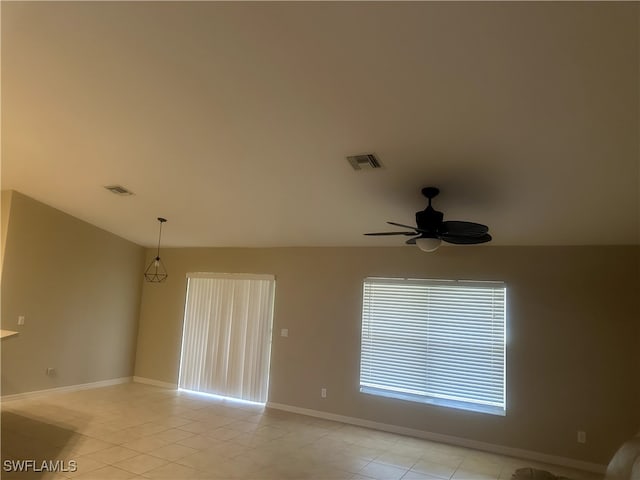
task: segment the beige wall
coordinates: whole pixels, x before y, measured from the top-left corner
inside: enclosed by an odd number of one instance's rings
[[[20,330],[20,335],[2,341],[2,395],[12,394],[131,376],[133,371],[143,265],[144,249],[132,243],[13,191],[2,279],[2,329]],[[46,367],[56,367],[57,374],[54,378],[45,375]],[[25,326],[17,326],[17,315],[26,315]]]
[[[428,255],[409,247],[399,248],[165,249],[162,254],[170,276],[165,284],[144,284],[135,375],[173,383],[177,381],[186,275],[190,271],[270,273],[277,277],[274,332],[289,328],[289,338],[274,335],[269,401],[536,451],[604,464],[623,440],[630,436],[639,425],[638,408],[636,342],[639,335],[638,290],[638,247],[446,247]],[[507,365],[508,413],[506,417],[479,414],[364,395],[358,392],[361,288],[365,276],[408,276],[506,281],[508,288],[508,358]],[[589,442],[583,446],[576,442],[576,430],[586,430]],[[320,387],[328,388],[328,398],[320,399]]]
[[[1,274],[4,257],[8,223],[9,219],[12,191],[1,191],[0,204],[0,235],[1,239],[0,248],[0,274]]]

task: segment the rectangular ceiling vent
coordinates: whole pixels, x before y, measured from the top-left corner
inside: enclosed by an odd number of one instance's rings
[[[380,162],[374,154],[364,154],[360,155],[348,156],[347,159],[351,165],[354,170],[364,170],[377,169],[382,167]]]
[[[133,192],[119,185],[108,185],[110,186],[105,186],[104,188],[115,194],[123,196],[128,196],[133,195]]]

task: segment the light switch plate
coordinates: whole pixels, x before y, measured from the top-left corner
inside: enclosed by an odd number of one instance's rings
[[[284,328],[282,329],[281,330],[281,334],[279,334],[283,337],[288,337],[288,329]]]
[[[23,315],[19,315],[18,318],[17,324],[21,326],[24,325],[25,321],[25,316]]]

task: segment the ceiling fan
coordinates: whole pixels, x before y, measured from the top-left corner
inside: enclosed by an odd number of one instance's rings
[[[426,187],[422,189],[422,193],[428,200],[428,206],[423,210],[416,212],[416,221],[417,227],[391,222],[386,223],[396,226],[412,229],[413,231],[366,233],[364,235],[375,236],[397,235],[416,236],[406,241],[407,244],[415,244],[422,250],[428,252],[435,251],[440,245],[442,241],[453,244],[479,244],[488,242],[492,240],[488,227],[477,223],[461,221],[443,221],[444,217],[443,213],[435,210],[431,205],[432,199],[438,195],[440,191],[435,187]]]

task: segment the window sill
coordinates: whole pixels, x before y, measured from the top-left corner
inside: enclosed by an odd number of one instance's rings
[[[376,388],[364,386],[360,386],[360,392],[366,394],[420,403],[475,412],[500,416],[506,416],[506,410],[501,407],[489,405],[485,405],[447,399],[408,394]]]

